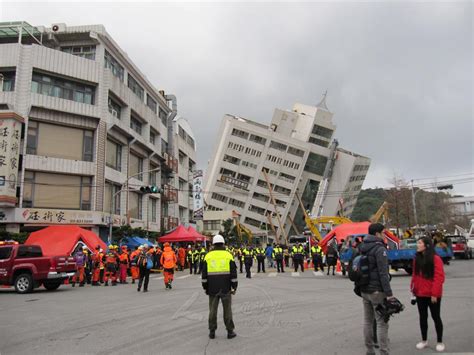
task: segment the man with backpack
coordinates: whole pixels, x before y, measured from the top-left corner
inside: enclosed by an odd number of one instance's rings
[[[148,245],[143,245],[143,248],[138,256],[138,260],[137,264],[139,268],[139,276],[140,274],[139,281],[137,291],[140,292],[143,284],[143,292],[148,292],[148,288],[149,278],[150,271],[153,265],[153,262],[149,253],[148,255]]]
[[[374,335],[373,324],[375,319],[377,326],[381,354],[389,354],[388,341],[388,322],[385,322],[382,316],[376,312],[377,305],[383,304],[385,299],[394,299],[390,284],[389,278],[387,252],[384,242],[384,231],[385,227],[379,223],[374,223],[369,226],[368,234],[359,246],[352,260],[349,275],[350,279],[355,282],[355,292],[361,296],[363,300],[364,312],[364,335],[367,354],[375,354],[374,345]]]

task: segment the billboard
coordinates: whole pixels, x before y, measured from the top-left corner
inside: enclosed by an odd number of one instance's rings
[[[202,188],[203,184],[203,170],[198,170],[193,172],[193,202],[194,200],[193,209],[193,220],[203,220],[203,208],[204,207],[203,200]]]

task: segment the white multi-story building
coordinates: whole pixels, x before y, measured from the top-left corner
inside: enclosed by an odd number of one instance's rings
[[[188,122],[176,118],[177,109],[176,98],[156,89],[106,31],[102,25],[69,27],[64,24],[53,25],[49,28],[31,26],[23,22],[0,24],[0,69],[2,88],[0,95],[0,113],[4,118],[4,124],[13,124],[12,117],[24,122],[16,170],[7,171],[0,163],[0,179],[8,173],[16,180],[11,186],[3,188],[0,180],[0,221],[9,231],[30,230],[49,224],[77,224],[91,228],[105,237],[108,233],[109,221],[115,226],[127,224],[153,231],[167,230],[177,225],[180,215],[188,222],[190,205],[187,192],[178,193],[182,173],[187,183],[188,170],[193,169],[195,157],[194,140]],[[140,186],[159,185],[165,190],[162,194],[140,193]],[[180,174],[178,171],[178,154],[182,150],[188,157]],[[182,129],[186,131],[183,140]]]
[[[300,197],[305,208],[316,214],[350,216],[361,188],[370,164],[370,159],[339,148],[333,137],[336,127],[332,120],[333,114],[326,108],[325,97],[317,106],[295,104],[292,111],[276,109],[271,124],[268,126],[240,117],[225,114],[217,136],[219,137],[205,177],[205,203],[208,210],[236,210],[241,216],[239,220],[255,232],[270,231],[273,225],[279,234],[284,229],[288,235],[301,233],[305,227],[301,208],[296,195]],[[269,180],[273,193],[270,193],[266,179]]]

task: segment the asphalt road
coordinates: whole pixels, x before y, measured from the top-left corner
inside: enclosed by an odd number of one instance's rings
[[[31,294],[19,295],[8,289],[0,289],[0,354],[256,354],[365,354],[362,336],[363,313],[361,299],[352,293],[352,282],[340,275],[328,276],[311,272],[277,274],[268,270],[266,274],[256,274],[249,280],[239,273],[239,287],[233,301],[234,322],[238,336],[228,341],[222,319],[222,307],[219,311],[219,328],[214,340],[209,340],[207,326],[208,300],[201,287],[199,277],[178,271],[172,290],[165,290],[160,274],[152,274],[148,293],[137,293],[135,285],[120,285],[116,287],[79,287],[62,286],[55,293],[40,289]],[[441,313],[445,329],[446,353],[474,352],[474,261],[458,260],[445,268],[447,277]],[[420,337],[416,307],[410,305],[409,283],[411,277],[399,271],[392,279],[393,292],[406,306],[405,311],[391,319],[389,332],[391,354],[433,353],[436,339],[433,322],[429,321],[429,340],[432,348],[419,351],[414,348]]]

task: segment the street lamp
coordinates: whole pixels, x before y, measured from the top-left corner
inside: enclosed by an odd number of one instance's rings
[[[140,172],[136,174],[129,176],[125,182],[126,188],[118,191],[112,195],[111,202],[109,220],[109,228],[108,243],[111,244],[112,242],[112,229],[113,225],[112,218],[113,204],[115,200],[115,197],[120,193],[126,191],[130,191],[129,188],[129,180],[134,177],[156,171],[161,170],[161,168],[156,168],[148,171]],[[161,189],[153,185],[151,186],[144,186],[140,187],[140,191],[143,193],[161,193]],[[128,210],[127,213],[128,215]]]
[[[414,214],[415,226],[418,227],[417,213],[416,206],[416,200],[415,202],[416,194],[423,189],[420,188],[416,191],[414,191],[414,187],[413,183],[414,181],[412,178],[411,182],[411,186],[412,202]],[[448,184],[446,185],[442,185],[436,186],[436,189],[439,190],[446,190],[453,189],[453,185],[452,184]]]

